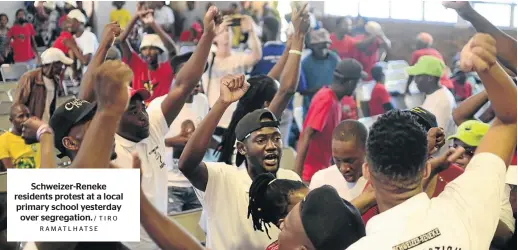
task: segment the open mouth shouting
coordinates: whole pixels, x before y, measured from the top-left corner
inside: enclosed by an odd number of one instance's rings
[[[277,166],[279,162],[279,157],[278,155],[274,153],[269,153],[271,154],[266,154],[264,157],[264,164],[268,166]]]

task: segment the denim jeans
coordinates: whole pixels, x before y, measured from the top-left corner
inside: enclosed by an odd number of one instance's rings
[[[169,215],[197,208],[201,208],[201,204],[196,195],[193,187],[173,187],[169,186],[168,189],[168,213]]]

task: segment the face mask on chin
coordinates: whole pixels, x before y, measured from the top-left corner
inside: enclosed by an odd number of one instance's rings
[[[17,21],[21,24],[22,24],[26,23],[26,19],[24,18],[18,18]]]

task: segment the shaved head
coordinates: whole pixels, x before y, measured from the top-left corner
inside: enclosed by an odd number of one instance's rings
[[[368,133],[366,127],[362,123],[355,120],[345,120],[340,123],[333,131],[333,140],[343,141],[344,142],[348,142],[354,140],[364,148],[366,143]]]
[[[17,113],[19,113],[25,110],[25,109],[29,110],[28,109],[24,104],[16,103],[12,105],[10,109],[10,118],[13,120]]]

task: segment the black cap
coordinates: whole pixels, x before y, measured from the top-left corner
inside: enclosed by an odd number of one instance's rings
[[[371,76],[372,74],[373,78],[377,78],[377,76],[385,75],[384,74],[384,68],[380,65],[374,65],[371,70]]]
[[[427,131],[434,127],[437,127],[438,125],[435,115],[429,111],[421,107],[416,107],[406,111],[411,113],[411,114],[416,116],[418,120],[417,120],[420,125],[423,126],[426,131]]]
[[[174,56],[170,61],[171,67],[176,75],[177,72],[178,74],[178,67],[182,64],[186,63],[190,58],[192,56],[193,52],[188,52],[183,54]],[[208,63],[206,63],[205,66],[204,70],[205,72],[208,68]]]
[[[368,75],[363,71],[363,67],[357,60],[350,58],[346,58],[338,63],[333,74],[336,78],[337,77],[341,79],[362,79],[367,78]]]
[[[97,105],[84,100],[74,98],[68,100],[57,108],[50,119],[49,125],[53,130],[55,135],[54,136],[55,146],[61,153],[57,156],[61,158],[65,156],[65,150],[66,150],[62,144],[62,139],[67,136],[71,128],[78,123],[83,121],[87,119],[91,119],[95,113]]]
[[[235,129],[236,138],[238,141],[242,141],[248,137],[251,133],[262,128],[267,127],[274,127],[279,128],[279,122],[273,113],[266,109],[258,109],[244,116],[238,123]],[[261,122],[261,119],[265,118],[269,118],[273,121],[265,121]]]
[[[366,235],[365,228],[362,218],[359,212],[352,204],[347,201],[342,199],[334,188],[328,185],[324,185],[309,192],[305,198],[300,204],[300,208],[301,220],[306,234],[316,249],[335,250],[341,250],[345,249]]]

